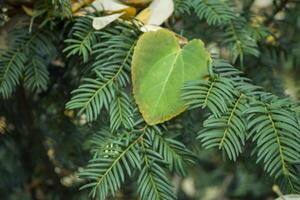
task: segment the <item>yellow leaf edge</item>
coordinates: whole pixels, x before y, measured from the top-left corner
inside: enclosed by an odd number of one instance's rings
[[[135,69],[137,66],[135,63],[135,59],[133,58],[138,56],[134,53],[133,55],[131,64],[132,68],[131,74],[132,78],[133,91],[133,95],[136,103],[138,106],[139,110],[141,113],[145,121],[148,125],[154,125],[162,123],[168,121],[173,118],[179,115],[185,111],[189,107],[185,105],[182,106],[182,108],[179,108],[175,111],[167,115],[163,118],[159,119],[152,119],[147,113],[143,105],[138,99],[135,92],[135,88],[136,76]],[[178,41],[176,37],[175,33],[166,29],[159,29],[161,30],[153,31],[152,32],[159,32],[171,33],[170,36],[172,35],[174,38],[174,40]],[[138,45],[139,42],[135,45],[134,52],[137,52],[141,49],[140,48]],[[139,39],[140,40],[148,34],[150,34],[152,33],[150,32],[146,32],[142,34]],[[187,44],[192,41],[195,40],[199,40],[204,47],[204,43],[202,40],[198,39],[194,39],[190,41]],[[207,52],[208,54],[210,64],[212,61],[210,54]],[[180,50],[183,47],[180,47],[179,42],[177,43]]]

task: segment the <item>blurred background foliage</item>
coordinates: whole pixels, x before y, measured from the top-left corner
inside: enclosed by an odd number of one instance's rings
[[[62,14],[59,9],[65,9],[73,4],[78,2],[71,1],[62,8],[54,8],[48,7],[47,0],[41,0],[34,2],[30,0],[0,0],[0,48],[4,50],[9,36],[8,31],[17,26],[25,19],[31,20],[23,6],[32,7],[34,3],[38,4],[38,10],[47,9],[40,15],[46,15],[36,19],[50,27],[49,31],[56,32],[57,50],[49,68],[51,74],[48,89],[38,94],[32,94],[29,100],[20,87],[13,101],[0,101],[0,199],[7,200],[52,199],[87,199],[87,191],[78,191],[82,181],[76,177],[77,171],[86,164],[89,158],[89,138],[105,123],[107,116],[103,116],[99,121],[87,124],[84,116],[77,117],[74,112],[65,110],[65,104],[70,98],[70,92],[79,81],[78,71],[79,65],[74,59],[67,60],[62,52],[63,47],[63,40],[67,37],[69,28],[68,22],[64,23],[59,18],[70,17],[68,12]],[[235,65],[240,67],[256,84],[265,87],[267,91],[283,96],[289,95],[296,100],[300,99],[300,2],[291,0],[231,0],[235,7],[247,21],[246,32],[258,39],[259,56],[251,55],[244,56],[242,61],[231,55],[230,49],[224,47],[222,34],[225,30],[219,27],[210,26],[206,21],[195,16],[194,11],[186,12],[179,10],[163,25],[188,38],[201,38],[211,52],[215,55],[232,61]],[[174,132],[190,133],[186,135],[180,135],[181,140],[197,153],[198,159],[195,165],[188,167],[189,176],[183,178],[174,175],[173,182],[181,200],[270,200],[276,197],[272,190],[272,181],[250,157],[250,152],[239,158],[237,163],[228,160],[218,152],[214,150],[205,150],[190,135],[196,134],[197,130],[194,124],[200,124],[199,111],[193,111],[184,114],[178,121]],[[125,187],[118,193],[116,199],[134,199],[135,195],[131,188],[132,183],[124,183]],[[180,5],[180,0],[175,0],[176,5]],[[38,137],[36,131],[42,133]],[[183,120],[186,125],[181,126]],[[34,188],[35,195],[31,194]],[[73,66],[77,66],[69,70]]]

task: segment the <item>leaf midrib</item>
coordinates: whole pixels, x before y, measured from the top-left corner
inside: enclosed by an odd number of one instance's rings
[[[165,89],[167,82],[168,82],[171,75],[177,62],[178,57],[181,55],[181,49],[179,49],[176,53],[174,60],[171,66],[171,69],[170,69],[164,82],[163,83],[162,89],[159,91],[161,91],[159,95],[156,103],[154,108],[156,108],[153,110],[156,110],[158,105],[159,104],[163,94],[164,94]],[[184,77],[184,74],[183,75]]]

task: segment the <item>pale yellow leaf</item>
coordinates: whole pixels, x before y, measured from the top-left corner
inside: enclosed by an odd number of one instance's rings
[[[122,13],[118,13],[114,14],[101,17],[95,17],[93,20],[93,27],[97,30],[103,29],[105,27],[111,23],[116,20],[125,13],[123,11]]]
[[[145,25],[143,26],[139,29],[143,32],[145,32],[156,31],[162,29],[162,27],[155,25]]]
[[[137,6],[141,5],[144,5],[151,2],[153,0],[121,0],[121,2],[132,5],[139,5]]]
[[[120,18],[125,20],[129,20],[135,17],[135,16],[137,12],[136,8],[134,7],[128,7],[128,8],[121,11],[121,12],[125,12],[124,13]]]
[[[126,5],[116,0],[96,0],[92,3],[92,7],[97,10],[100,11],[109,11],[111,12],[123,10],[128,8],[129,6]]]
[[[32,17],[34,14],[34,13],[33,9],[24,5],[21,5],[21,6],[23,10],[27,15]]]
[[[273,0],[255,0],[253,4],[254,7],[257,7],[261,9],[264,8],[268,8],[266,7],[272,6]]]
[[[146,8],[139,13],[136,17],[136,19],[137,19],[145,24],[147,24],[149,20],[151,15],[151,11],[149,7]]]
[[[167,19],[171,16],[174,11],[174,4],[173,0],[153,0],[153,1],[148,7],[138,14],[136,18],[141,21],[145,24],[156,25],[160,25]]]
[[[83,7],[87,5],[88,5],[94,1],[95,0],[83,0],[74,2],[72,0],[72,4],[71,9],[73,14],[74,13],[75,15],[79,15],[76,13],[78,11]]]

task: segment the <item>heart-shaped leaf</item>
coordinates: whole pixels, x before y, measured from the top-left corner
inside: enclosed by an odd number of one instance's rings
[[[184,82],[197,79],[203,79],[208,73],[208,66],[211,61],[210,55],[205,48],[203,42],[197,39],[191,41],[182,48],[180,46],[175,34],[165,29],[162,29],[155,32],[148,32],[143,34],[138,41],[135,49],[132,61],[132,76],[134,97],[146,122],[151,125],[157,124],[168,120],[184,111],[186,107],[181,99],[181,92]]]

